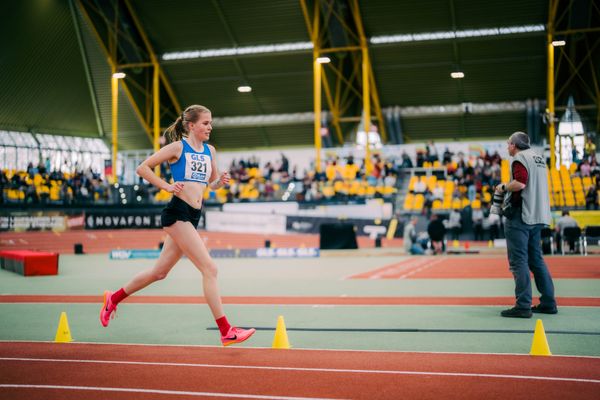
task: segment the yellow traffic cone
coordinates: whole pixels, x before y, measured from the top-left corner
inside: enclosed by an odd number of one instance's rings
[[[73,341],[70,331],[67,317],[66,312],[61,312],[59,323],[55,338],[55,342],[60,343],[67,343]]]
[[[288,349],[291,347],[288,338],[284,321],[283,316],[279,316],[278,319],[275,333],[272,345],[272,348],[277,349]]]
[[[542,320],[538,319],[536,322],[535,330],[530,352],[529,355],[542,356],[551,356],[552,354],[549,347],[543,325]]]
[[[453,240],[452,245],[453,243],[453,248],[458,248],[459,246],[459,241],[457,240]]]
[[[494,244],[492,240],[489,240],[488,243],[488,248],[493,248],[494,246]]]

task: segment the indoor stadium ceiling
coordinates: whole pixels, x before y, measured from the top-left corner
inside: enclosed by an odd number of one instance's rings
[[[99,137],[111,140],[110,85],[111,67],[105,49],[111,50],[112,27],[117,26],[116,57],[118,65],[144,63],[152,57],[143,43],[146,38],[164,73],[160,91],[162,128],[176,117],[177,105],[202,104],[212,109],[216,127],[211,140],[220,149],[313,145],[312,119],[295,117],[313,112],[313,49],[302,48],[291,51],[250,54],[228,54],[168,60],[165,54],[235,49],[276,44],[311,42],[302,0],[31,0],[5,3],[0,26],[3,53],[0,59],[0,129]],[[545,101],[547,72],[546,33],[550,3],[546,0],[477,1],[473,0],[357,0],[366,39],[413,34],[415,39],[368,44],[373,76],[382,109],[474,103],[523,104],[530,98]],[[501,138],[515,130],[526,130],[526,109],[493,109],[486,113],[401,113],[401,123],[405,141]],[[119,95],[119,149],[151,148],[149,84],[152,80],[151,69],[130,67]],[[556,107],[565,106],[568,95],[574,96],[592,130],[597,129],[597,81],[591,90],[566,88],[557,97]],[[568,26],[598,27],[598,18],[588,16],[599,9],[593,0],[574,0],[581,5],[579,12],[566,0],[559,1],[558,15],[568,13]],[[354,21],[351,9],[354,0],[319,1],[321,11],[331,10],[348,21]],[[280,123],[217,123],[224,117],[276,116],[287,115]],[[347,43],[349,35],[334,23],[321,28],[330,43]],[[583,35],[595,66],[599,65],[597,31]],[[467,32],[522,26],[539,28],[512,31],[507,34],[471,34]],[[432,38],[421,34],[439,32],[463,32],[456,37]],[[351,140],[354,124],[344,124],[343,141]],[[353,57],[349,52],[331,53],[335,61]],[[241,84],[253,87],[249,94],[236,91]],[[451,79],[450,72],[463,71],[464,79]],[[312,17],[315,3],[308,0],[304,4]],[[347,69],[345,79],[353,73]]]

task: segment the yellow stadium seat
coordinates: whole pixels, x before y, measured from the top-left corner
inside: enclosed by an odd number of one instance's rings
[[[414,195],[410,193],[406,195],[403,206],[404,210],[412,210],[413,205],[414,201]]]
[[[577,168],[577,164],[575,163],[571,163],[569,167],[569,172],[570,174],[574,174],[576,172]]]
[[[418,194],[415,196],[415,200],[413,205],[413,209],[416,210],[420,210],[423,208],[424,202],[424,197],[422,194]]]
[[[335,195],[335,191],[333,187],[334,186],[332,186],[327,185],[322,187],[321,191],[324,197],[329,198],[333,197]]]
[[[411,176],[408,187],[409,191],[414,191],[414,188],[418,180],[418,177],[416,176]]]

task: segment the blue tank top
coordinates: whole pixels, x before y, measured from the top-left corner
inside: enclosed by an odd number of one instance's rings
[[[197,152],[189,145],[185,139],[181,140],[183,146],[182,153],[178,160],[170,165],[170,166],[174,182],[185,181],[190,181],[208,184],[212,171],[212,156],[208,145],[204,144],[202,152]]]

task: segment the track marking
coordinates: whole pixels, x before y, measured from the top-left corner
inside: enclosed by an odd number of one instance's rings
[[[429,268],[442,262],[445,261],[445,258],[440,258],[438,259],[433,259],[429,261],[431,262],[426,263],[422,266],[421,267],[408,272],[396,278],[399,279],[404,279],[419,272]]]
[[[428,258],[412,258],[407,261],[400,263],[394,265],[390,267],[384,267],[384,269],[378,271],[369,276],[368,279],[384,279],[395,276],[396,274],[409,269],[414,268],[418,268],[432,260]]]
[[[153,389],[133,388],[100,387],[84,386],[73,386],[51,385],[38,385],[16,384],[0,384],[0,388],[35,389],[80,390],[110,392],[148,393],[154,394],[177,395],[183,395],[201,397],[239,398],[252,399],[277,400],[334,400],[334,399],[303,397],[271,396],[267,395],[259,395],[226,393],[204,392],[182,391]]]
[[[240,369],[270,370],[281,371],[322,372],[364,374],[411,375],[469,377],[495,378],[533,380],[552,381],[561,381],[600,384],[600,379],[571,378],[523,375],[490,374],[447,372],[423,371],[381,370],[370,370],[352,369],[320,368],[284,367],[261,366],[208,364],[186,363],[150,362],[107,360],[86,360],[62,359],[20,358],[0,357],[0,361],[46,362],[53,362],[103,364],[139,365],[158,366],[192,367],[203,368]]]

